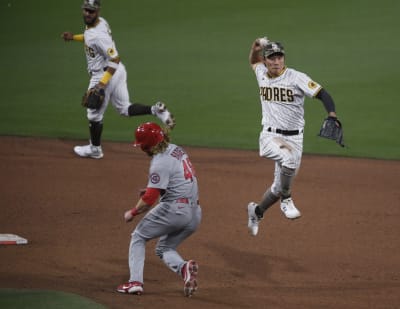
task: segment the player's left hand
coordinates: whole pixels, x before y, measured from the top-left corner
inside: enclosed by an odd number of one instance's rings
[[[319,133],[318,136],[325,138],[331,139],[336,141],[340,146],[345,147],[345,145],[343,139],[343,130],[341,122],[338,120],[336,116],[327,116],[329,117],[325,118],[322,125]]]
[[[103,104],[105,96],[105,92],[104,87],[102,87],[100,83],[93,88],[89,89],[84,95],[82,99],[82,106],[92,109],[100,109]]]

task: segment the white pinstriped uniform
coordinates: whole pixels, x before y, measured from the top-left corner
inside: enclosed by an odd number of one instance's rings
[[[305,74],[290,68],[285,68],[281,74],[277,77],[272,78],[267,75],[267,67],[262,63],[257,63],[253,65],[260,91],[260,99],[262,110],[262,122],[263,129],[260,134],[259,141],[259,152],[260,156],[269,158],[275,161],[275,165],[274,182],[271,188],[272,192],[277,196],[280,192],[280,172],[282,166],[297,170],[300,166],[303,147],[303,132],[305,123],[304,118],[304,102],[305,96],[314,97],[319,92],[322,87]],[[276,129],[292,131],[293,130],[300,130],[299,134],[289,136],[275,133]]]
[[[106,67],[109,60],[118,57],[118,52],[117,50],[111,34],[111,30],[107,22],[103,17],[99,17],[99,21],[94,27],[86,27],[84,34],[85,51],[87,60],[87,69],[91,77],[88,89],[92,88],[97,84],[98,84],[104,73]],[[105,92],[105,99],[101,108],[97,110],[91,109],[87,109],[87,116],[89,121],[101,121],[109,102],[111,101],[113,106],[121,115],[128,116],[128,108],[131,104],[129,100],[129,94],[127,86],[127,73],[124,65],[120,62],[116,71],[106,87]]]

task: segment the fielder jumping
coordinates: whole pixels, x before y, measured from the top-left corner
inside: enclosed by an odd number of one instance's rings
[[[337,120],[334,101],[325,89],[305,74],[285,66],[285,52],[281,43],[270,41],[266,38],[259,38],[253,42],[249,57],[249,62],[255,73],[259,87],[259,92],[262,111],[262,130],[259,137],[259,156],[275,160],[275,169],[273,183],[266,191],[259,203],[250,202],[247,207],[249,232],[254,236],[258,234],[259,223],[267,209],[280,200],[280,207],[284,215],[289,219],[299,218],[301,214],[294,204],[291,194],[292,182],[300,166],[303,148],[303,135],[305,123],[304,118],[304,104],[305,96],[319,99],[323,104],[329,116]]]

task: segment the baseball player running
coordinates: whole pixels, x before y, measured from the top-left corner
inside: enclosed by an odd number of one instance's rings
[[[184,260],[176,250],[181,243],[196,231],[201,220],[201,210],[198,195],[198,184],[195,171],[186,152],[180,147],[169,142],[169,137],[165,130],[156,124],[147,122],[139,126],[135,133],[135,146],[140,146],[143,151],[151,157],[148,181],[147,187],[134,208],[125,212],[124,218],[127,223],[138,215],[146,211],[159,200],[158,204],[154,207],[140,220],[132,234],[129,250],[129,260],[130,278],[128,282],[118,286],[117,291],[121,293],[127,293],[139,295],[143,293],[143,276],[146,242],[152,239],[159,238],[156,247],[156,253],[163,261],[168,268],[179,275],[184,281],[184,295],[190,298],[197,288],[197,276],[199,265],[193,260]]]
[[[259,38],[253,42],[249,57],[249,62],[255,73],[259,87],[259,92],[262,110],[262,130],[259,137],[259,156],[275,160],[275,169],[273,183],[266,191],[259,203],[251,202],[247,205],[248,217],[248,227],[252,236],[257,235],[260,221],[265,211],[279,200],[282,212],[289,219],[295,219],[300,217],[301,213],[296,207],[291,196],[291,188],[292,182],[300,166],[303,148],[304,116],[304,104],[305,96],[321,100],[329,116],[336,119],[335,105],[333,100],[325,89],[305,74],[285,66],[285,51],[281,43],[270,41],[266,38]]]
[[[172,114],[169,112],[164,103],[158,101],[154,106],[149,106],[137,103],[130,103],[127,85],[127,72],[121,60],[111,35],[111,30],[106,20],[100,16],[100,0],[85,0],[82,6],[83,14],[83,19],[86,26],[85,30],[83,34],[74,34],[70,32],[64,32],[61,37],[66,41],[76,41],[83,42],[87,60],[87,68],[90,76],[90,80],[87,93],[85,94],[82,105],[87,107],[87,117],[89,121],[90,143],[89,145],[74,147],[74,151],[78,156],[99,159],[103,157],[103,153],[101,145],[101,138],[103,127],[103,117],[110,100],[116,110],[123,116],[132,116],[152,114],[156,116],[165,124],[171,128],[176,124]],[[89,103],[91,97],[95,97],[96,104]]]

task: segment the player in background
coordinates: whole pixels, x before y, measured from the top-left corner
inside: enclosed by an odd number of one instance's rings
[[[259,87],[259,92],[262,110],[262,130],[259,137],[259,156],[275,160],[275,167],[273,183],[266,191],[258,204],[254,202],[249,203],[247,207],[248,215],[248,227],[252,236],[258,235],[259,222],[263,217],[264,212],[280,199],[280,207],[284,215],[289,219],[295,219],[300,217],[301,213],[296,207],[291,196],[292,182],[300,166],[303,148],[303,135],[305,123],[304,118],[304,104],[305,96],[319,99],[323,104],[329,116],[336,118],[335,105],[333,99],[324,88],[305,74],[285,66],[285,52],[283,46],[278,42],[273,42],[265,38],[258,38],[253,42],[249,57],[250,64],[255,73]]]
[[[147,187],[139,199],[135,207],[125,212],[124,217],[125,221],[129,222],[138,215],[145,212],[155,205],[138,223],[132,234],[129,249],[129,261],[130,277],[127,283],[118,286],[117,291],[121,293],[143,294],[143,277],[146,242],[152,239],[159,238],[155,251],[169,269],[176,273],[184,280],[184,295],[190,298],[197,288],[197,280],[198,264],[193,260],[184,260],[176,250],[181,243],[196,231],[200,223],[202,214],[199,199],[198,184],[195,171],[186,152],[180,147],[169,142],[169,135],[157,124],[148,122],[139,126],[135,133],[135,146],[140,146],[142,150],[151,157]]]
[[[64,32],[61,37],[66,41],[76,41],[83,42],[87,61],[87,68],[90,78],[88,89],[95,88],[103,88],[105,91],[105,98],[102,106],[98,109],[87,108],[87,117],[89,121],[90,143],[89,145],[74,147],[74,152],[81,157],[87,157],[98,159],[103,158],[103,153],[101,145],[101,139],[103,127],[103,117],[109,102],[111,101],[113,106],[121,115],[131,117],[129,116],[147,115],[152,114],[156,116],[165,124],[171,128],[176,124],[172,114],[169,112],[164,103],[158,102],[152,106],[145,105],[138,103],[130,103],[129,94],[127,87],[127,72],[121,60],[112,37],[110,28],[106,20],[100,16],[100,0],[85,0],[82,6],[83,18],[86,27],[83,34],[74,34],[70,32]]]

